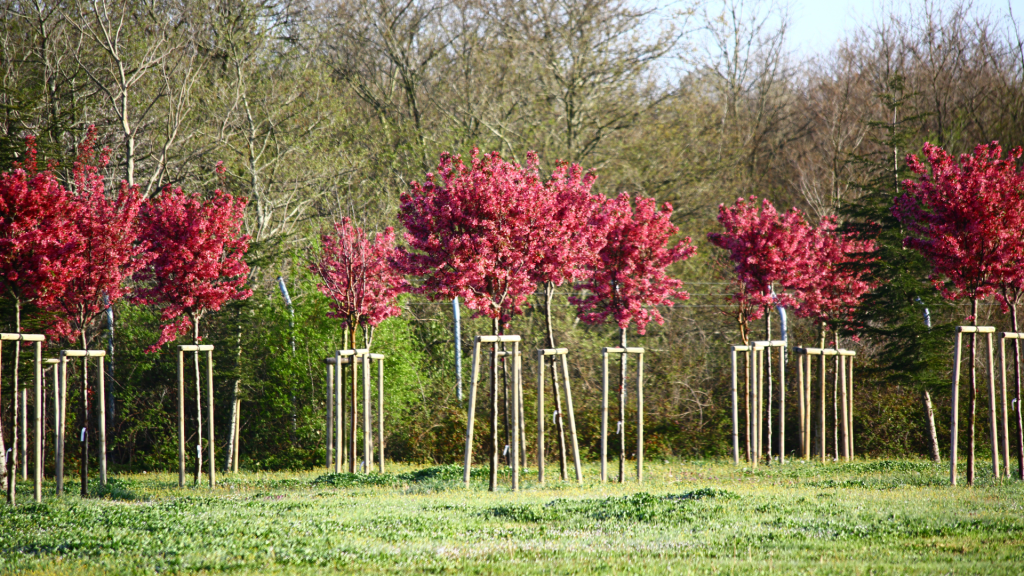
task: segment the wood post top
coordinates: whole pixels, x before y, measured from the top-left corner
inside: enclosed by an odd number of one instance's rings
[[[61,350],[59,354],[63,357],[106,357],[106,350]]]
[[[179,350],[183,352],[192,351],[192,352],[199,351],[214,351],[214,345],[178,345]]]
[[[542,356],[563,355],[568,353],[568,348],[538,348],[537,351],[538,355]]]
[[[991,326],[966,326],[962,325],[956,327],[956,333],[995,333],[995,327]]]
[[[628,347],[624,348],[620,347],[607,347],[602,349],[602,353],[605,354],[619,353],[634,354],[645,354],[645,348],[641,347]]]
[[[480,343],[502,343],[521,342],[521,336],[517,335],[478,335],[475,340]]]
[[[0,333],[0,341],[15,341],[38,342],[44,342],[46,339],[45,335],[41,334],[15,333]]]

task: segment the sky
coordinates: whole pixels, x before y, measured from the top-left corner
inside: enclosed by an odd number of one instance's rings
[[[791,26],[789,33],[790,46],[798,53],[807,54],[827,50],[843,37],[845,33],[859,24],[874,21],[883,11],[883,1],[877,0],[791,0],[790,5]],[[974,0],[974,6],[979,9],[990,10],[996,14],[1005,15],[1008,11],[1008,7],[1012,6],[1015,19],[1024,26],[1024,0]],[[893,3],[905,7],[909,5],[920,5],[920,0],[907,1]]]

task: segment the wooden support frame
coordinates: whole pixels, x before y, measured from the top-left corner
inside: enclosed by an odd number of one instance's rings
[[[41,334],[17,333],[0,333],[0,341],[29,342],[34,343],[34,429],[34,502],[41,502],[42,496],[41,488],[42,480],[42,343],[46,341],[45,335]],[[7,477],[9,482],[8,491],[9,503],[16,506],[16,483],[18,424],[15,420],[12,424],[14,431],[12,438],[12,455],[13,463],[10,467],[10,471]],[[13,397],[14,401],[18,402],[19,391],[15,388]],[[27,437],[27,426],[23,426],[22,437]]]
[[[104,362],[106,355],[106,350],[60,350],[58,359],[60,366],[59,372],[63,381],[61,387],[62,398],[61,403],[61,429],[60,456],[63,460],[66,443],[64,436],[65,429],[64,424],[66,417],[67,366],[68,358],[83,358],[83,371],[86,367],[88,358],[98,358],[97,402],[100,406],[98,427],[100,482],[101,486],[105,486],[107,482],[106,457],[106,429],[105,377]],[[88,495],[87,463],[89,412],[87,400],[83,398],[85,417],[85,428],[81,431],[80,440],[83,445],[83,453],[81,491],[83,497]],[[63,489],[63,477],[59,481],[59,486]],[[62,462],[59,473],[63,473]]]
[[[826,447],[826,404],[826,359],[830,357],[839,357],[839,388],[837,392],[841,398],[840,412],[837,416],[840,431],[843,437],[842,456],[845,461],[854,459],[853,404],[854,395],[853,362],[856,352],[851,350],[831,348],[793,347],[798,360],[798,371],[801,430],[801,457],[810,460],[813,427],[812,420],[814,416],[813,403],[813,382],[812,357],[818,356],[820,365],[818,428],[819,432],[818,445],[820,462],[825,463]]]
[[[326,369],[326,385],[325,460],[326,467],[330,472],[333,467],[333,473],[341,473],[341,468],[346,456],[344,437],[345,414],[344,397],[342,389],[342,383],[344,379],[342,375],[344,366],[350,364],[350,356],[332,356],[323,359]]]
[[[643,415],[644,411],[643,398],[643,376],[645,347],[604,347],[602,351],[602,409],[601,432],[601,461],[600,466],[602,483],[607,482],[608,419],[608,406],[609,382],[608,359],[611,354],[618,354],[627,357],[631,354],[638,356],[638,366],[636,383],[637,403],[637,442],[636,447],[637,469],[637,482],[642,484],[643,478]],[[625,422],[622,422],[622,434],[625,435]],[[619,483],[624,482],[620,474]]]
[[[520,347],[521,337],[517,335],[480,335],[475,338],[474,343],[472,362],[472,371],[468,409],[468,416],[465,449],[464,454],[464,484],[468,488],[470,483],[471,473],[473,439],[475,419],[476,401],[480,371],[481,349],[482,344],[513,343],[513,349],[513,414],[511,419],[513,423],[512,470],[512,485],[513,491],[518,491],[519,485],[519,432],[521,425],[520,419],[519,402],[522,377]],[[494,355],[495,366],[497,354]]]
[[[750,366],[753,362],[751,355],[754,350],[754,346],[746,345],[733,345],[730,347],[731,353],[731,386],[732,408],[732,434],[733,454],[734,464],[739,465],[740,460],[739,437],[739,416],[738,367],[737,352],[743,352],[747,362],[747,372],[750,373]],[[749,435],[750,426],[748,422],[747,431]]]
[[[208,433],[209,450],[208,459],[208,472],[210,489],[216,486],[215,465],[214,420],[213,369],[213,345],[178,345],[178,414],[179,420],[178,425],[179,487],[184,487],[185,468],[184,393],[184,352],[192,352],[198,355],[201,351],[207,353]]]
[[[372,354],[367,350],[361,350],[357,358],[362,358],[363,372],[363,452],[364,456],[363,465],[364,472],[368,472],[373,468],[374,456],[373,428],[371,418],[371,362],[376,360],[378,371],[378,404],[377,408],[379,460],[379,472],[384,474],[383,449],[383,402],[384,362],[385,356],[381,354]]]
[[[753,463],[755,467],[759,464],[764,446],[763,437],[764,424],[763,413],[765,402],[763,381],[765,350],[770,354],[773,348],[779,348],[779,404],[777,429],[779,442],[778,447],[778,453],[781,463],[785,463],[785,398],[786,376],[786,352],[788,344],[787,340],[772,340],[768,341],[754,341],[753,346],[758,355],[758,359],[756,367],[757,375],[757,429],[756,433],[757,441],[756,458]],[[771,397],[767,398],[770,418]],[[768,445],[768,455],[770,460],[772,447]],[[768,439],[774,441],[774,437]]]
[[[566,396],[570,433],[574,460],[576,481],[582,485],[583,479],[572,397],[567,359],[568,348],[555,348],[553,349],[537,349],[536,354],[538,374],[537,393],[537,409],[538,433],[537,446],[538,482],[542,484],[545,482],[545,439],[544,434],[545,418],[544,399],[545,359],[550,357],[552,362],[560,361],[563,375],[563,390]]]
[[[1001,382],[1001,402],[1002,424],[1002,442],[1004,465],[1004,474],[1007,479],[1011,476],[1010,459],[1011,461],[1009,438],[1010,433],[1009,422],[1007,380],[1006,340],[1024,340],[1024,333],[1016,332],[1001,332],[996,335],[999,343]],[[1019,415],[1021,408],[1019,405],[1021,399],[1017,399],[1018,405],[1015,410]]]
[[[328,381],[333,380],[335,387],[334,394],[328,388],[328,402],[329,406],[333,395],[334,417],[330,406],[327,411],[327,465],[331,467],[331,450],[330,441],[332,420],[334,424],[335,449],[334,454],[334,473],[341,473],[345,457],[349,458],[349,472],[356,470],[368,473],[374,466],[374,433],[372,424],[371,363],[376,361],[378,370],[377,385],[377,439],[378,469],[380,473],[384,473],[384,437],[383,433],[384,363],[386,356],[382,354],[370,353],[368,349],[343,349],[336,351],[335,356],[323,359],[328,371]],[[358,398],[354,398],[346,416],[343,389],[343,369],[346,365],[355,370],[361,363],[363,368],[363,380],[362,419],[363,441],[361,466],[355,466],[357,455],[355,434],[350,431],[355,427],[350,426],[349,448],[346,455],[345,444],[345,426],[357,420],[357,412]]]
[[[950,460],[950,482],[953,487],[957,485],[958,445],[959,399],[960,369],[962,357],[962,334],[988,334],[990,397],[994,396],[995,385],[993,359],[993,336],[996,327],[990,326],[956,326],[955,333],[954,366],[953,368],[951,398]],[[999,478],[998,463],[998,442],[996,438],[996,429],[993,424],[992,428],[993,450],[993,466],[995,477]]]

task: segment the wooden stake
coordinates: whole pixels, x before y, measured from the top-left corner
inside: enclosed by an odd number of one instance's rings
[[[780,370],[779,393],[778,416],[778,433],[779,437],[778,444],[778,452],[780,465],[785,463],[785,398],[786,376],[785,368],[786,364],[786,349],[785,344],[779,348],[780,350]]]
[[[565,391],[570,428],[571,438],[573,448],[574,462],[576,478],[578,483],[582,485],[583,479],[576,427],[573,404],[569,379],[569,373],[566,354],[562,354],[561,359],[563,374],[564,391]]]
[[[805,377],[804,363],[805,361],[804,356],[797,354],[798,383],[797,381],[798,394],[799,440],[799,452],[802,458],[806,458],[804,447],[805,442],[804,440],[806,432],[805,427],[805,385],[804,381]]]
[[[1000,479],[999,452],[999,439],[997,417],[997,411],[996,394],[993,346],[993,333],[987,333],[988,354],[989,397],[990,419],[990,434],[992,445],[992,457],[994,478]]]
[[[602,355],[602,385],[601,432],[601,460],[600,464],[601,478],[602,483],[607,483],[607,462],[608,428],[608,401],[609,389],[608,366],[608,353],[606,348]]]
[[[341,361],[342,357],[339,352],[335,354],[335,368],[334,375],[335,397],[334,397],[336,416],[337,421],[335,425],[335,454],[334,471],[337,475],[341,473],[345,457],[345,414],[343,382],[344,367]]]
[[[848,402],[847,387],[846,361],[844,356],[838,354],[839,367],[841,415],[842,453],[844,461],[850,462],[849,443],[849,417],[848,412],[849,404]]]
[[[379,460],[379,473],[383,474],[385,472],[384,455],[384,357],[378,358],[378,401],[377,420],[378,428]]]
[[[637,446],[636,450],[637,464],[637,479],[638,483],[642,483],[643,479],[644,433],[644,408],[643,385],[644,355],[642,351],[638,356],[637,381]]]
[[[545,445],[544,430],[545,426],[544,393],[545,357],[542,349],[537,349],[536,359],[538,373],[537,388],[537,455],[538,481],[541,485],[545,483]]]
[[[826,375],[826,358],[823,354],[820,358],[820,427],[819,446],[821,463],[825,463],[826,449],[826,414],[827,410]]]
[[[107,486],[106,432],[106,415],[105,382],[104,357],[100,356],[98,359],[98,381],[99,427],[98,431],[99,441],[99,463],[100,485]]]
[[[34,476],[34,498],[37,503],[41,502],[42,494],[41,488],[42,484],[43,460],[42,452],[43,448],[43,417],[42,413],[43,405],[43,386],[41,342],[35,342],[35,389],[34,412],[35,419],[34,434],[34,453],[35,457]]]
[[[214,412],[214,388],[213,365],[213,351],[212,346],[207,350],[208,418],[207,424],[209,441],[208,458],[209,487],[214,488],[216,483],[215,474],[215,463]]]
[[[1004,472],[1005,476],[1009,478],[1010,470],[1009,434],[1007,396],[1006,364],[1005,343],[1005,339],[1001,333],[999,337],[1001,381],[1001,391],[1003,444]]]
[[[848,357],[848,409],[847,413],[848,417],[848,439],[850,459],[853,460],[855,456],[854,445],[853,408],[854,410],[854,380],[853,376],[854,356]]]
[[[183,488],[185,480],[185,455],[184,406],[184,350],[179,348],[178,361],[178,448],[179,470],[179,488]]]
[[[234,452],[232,462],[233,472],[237,473],[239,469],[240,451],[240,434],[241,406],[241,398],[237,398],[235,401],[235,411],[236,417],[234,421],[235,430],[234,428],[233,447]]]
[[[333,427],[334,405],[334,366],[331,364],[326,364],[326,399],[325,422],[325,466],[329,472],[333,464],[333,458],[334,446],[333,442],[334,432]]]
[[[468,407],[468,417],[465,450],[464,461],[464,483],[467,489],[470,484],[471,466],[473,442],[473,434],[475,415],[475,409],[478,385],[480,362],[481,343],[478,337],[474,344],[472,363],[470,391]]]
[[[519,347],[519,342],[513,342],[512,383],[512,444],[511,448],[512,454],[512,488],[513,492],[517,492],[519,488],[520,434],[520,397],[519,388],[521,377]]]
[[[954,363],[952,381],[951,402],[950,455],[950,481],[953,486],[957,485],[958,428],[959,412],[959,396],[960,368],[962,352],[962,333],[958,330],[956,334],[954,357]]]
[[[734,464],[739,465],[739,442],[738,419],[738,384],[737,361],[737,351],[735,347],[731,348],[731,387],[732,409],[732,437]]]

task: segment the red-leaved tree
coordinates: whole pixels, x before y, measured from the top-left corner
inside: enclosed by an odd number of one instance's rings
[[[736,305],[736,320],[745,343],[749,332],[748,322],[765,317],[765,340],[771,340],[771,323],[770,306],[777,305],[791,307],[797,303],[796,293],[783,291],[792,287],[797,278],[806,275],[811,266],[811,256],[806,245],[813,233],[801,212],[795,208],[781,215],[771,202],[764,198],[759,204],[756,197],[752,196],[748,200],[740,197],[732,206],[720,205],[718,219],[724,228],[725,232],[708,234],[708,239],[713,245],[728,251],[736,276],[736,289],[730,298]],[[746,421],[750,423],[749,372],[745,377],[744,409]],[[772,357],[768,353],[768,387],[771,392],[773,385]],[[751,438],[747,437],[747,457],[761,452],[760,447],[751,445]],[[772,423],[770,417],[768,421],[769,455],[771,449]]]
[[[408,290],[408,283],[394,265],[397,254],[393,229],[389,227],[382,233],[378,233],[371,239],[361,228],[353,226],[349,218],[345,218],[339,223],[334,223],[334,231],[321,233],[321,251],[309,264],[310,270],[319,276],[318,290],[330,298],[331,317],[339,318],[352,335],[351,347],[356,347],[355,328],[363,328],[365,348],[371,347],[374,328],[384,320],[402,313],[396,302],[397,297]]]
[[[320,277],[319,291],[330,298],[331,317],[339,318],[351,336],[351,341],[344,343],[354,349],[357,345],[356,328],[363,328],[364,344],[368,350],[372,345],[374,328],[382,321],[401,312],[396,302],[397,296],[408,290],[408,284],[394,265],[396,254],[393,228],[388,228],[371,239],[361,228],[353,226],[349,218],[345,218],[339,223],[335,223],[333,231],[321,233],[321,251],[309,265],[310,269]],[[352,370],[350,386],[350,455],[349,472],[356,472],[356,435],[357,377],[356,370]]]
[[[919,177],[903,181],[904,194],[895,199],[893,213],[909,231],[904,244],[921,252],[932,264],[932,280],[947,300],[969,299],[972,305],[967,320],[977,326],[979,301],[995,292],[1002,279],[1012,278],[1020,262],[1024,244],[1021,233],[1024,228],[1024,203],[1016,160],[1022,156],[1020,148],[1014,149],[1006,158],[1002,158],[1002,147],[994,143],[975,147],[973,154],[962,154],[958,161],[939,147],[926,143],[923,147],[927,165],[912,154],[907,157],[908,166]],[[970,339],[969,442],[967,481],[972,485],[975,478],[975,421],[977,386],[975,366],[977,351],[977,333]]]
[[[592,172],[585,173],[578,164],[563,163],[559,164],[544,185],[551,212],[546,220],[547,228],[541,237],[540,262],[531,272],[532,279],[543,288],[543,307],[549,349],[557,347],[553,327],[553,299],[556,287],[584,280],[597,263],[600,251],[607,241],[607,227],[611,221],[602,209],[603,197],[592,193],[591,189],[596,177]],[[560,378],[556,363],[552,362],[550,367],[555,406],[555,430],[559,448],[561,479],[566,480],[566,447],[559,382]]]
[[[71,253],[65,257],[65,273],[60,287],[44,307],[52,313],[52,323],[47,331],[51,336],[69,343],[79,340],[82,349],[89,349],[88,327],[102,310],[124,297],[128,290],[125,282],[144,264],[144,245],[138,241],[138,215],[143,200],[137,189],[122,182],[118,192],[111,200],[106,197],[104,180],[98,169],[107,164],[107,150],[101,151],[97,158],[95,147],[95,127],[90,126],[73,167],[74,186],[69,197],[75,216],[76,242]],[[82,358],[80,418],[84,429],[81,440],[81,492],[84,497],[88,491],[88,455],[91,427],[87,359]]]
[[[78,338],[84,350],[88,348],[87,327],[102,310],[118,301],[128,294],[127,280],[144,265],[146,245],[139,241],[139,213],[143,202],[137,188],[123,183],[114,197],[108,200],[105,191],[104,180],[98,169],[108,162],[105,150],[97,157],[95,149],[95,129],[90,127],[85,140],[79,147],[79,154],[73,168],[74,188],[70,196],[76,217],[77,242],[73,248],[73,266],[65,271],[62,285],[45,307],[53,313],[54,324],[48,329],[51,336],[71,342]]]
[[[244,288],[250,268],[243,259],[248,248],[249,236],[241,233],[246,201],[216,189],[211,199],[204,200],[197,194],[186,194],[180,189],[167,188],[155,199],[144,205],[140,213],[141,239],[148,244],[147,264],[135,276],[141,282],[136,294],[139,301],[159,307],[163,326],[159,340],[148,350],[153,351],[191,330],[193,343],[198,344],[200,340],[200,321],[207,313],[217,311],[229,300],[247,299],[253,292]],[[195,369],[198,437],[202,443],[201,397],[198,352],[194,364]],[[195,479],[197,484],[202,466],[202,447],[198,450]]]
[[[77,241],[75,222],[78,208],[70,202],[68,192],[61,186],[51,168],[39,171],[34,138],[27,137],[25,160],[11,172],[0,173],[0,289],[13,300],[15,307],[14,330],[20,333],[22,329],[21,309],[29,302],[41,307],[49,305],[60,291],[67,275],[76,265],[74,252]],[[13,504],[15,497],[15,476],[18,457],[18,410],[20,342],[16,347],[14,365],[13,390],[15,395],[12,443],[9,454],[4,448],[2,424],[0,420],[0,475],[6,474],[8,500]]]
[[[673,264],[688,259],[696,250],[688,236],[672,246],[671,241],[679,229],[671,222],[672,206],[667,202],[659,208],[653,198],[637,197],[633,207],[629,194],[623,193],[616,198],[605,201],[605,214],[609,221],[604,245],[590,277],[580,284],[585,296],[570,299],[579,308],[579,319],[588,324],[601,324],[612,318],[620,329],[620,346],[626,348],[628,327],[635,322],[639,335],[645,334],[647,325],[651,320],[663,325],[664,320],[657,307],[688,299],[690,294],[680,290],[682,282],[668,275],[667,268]],[[624,354],[621,360],[619,395],[620,421],[625,422],[625,392],[626,362]],[[624,480],[625,425],[619,429],[619,482]]]
[[[412,290],[434,300],[460,298],[478,315],[492,318],[494,334],[500,334],[536,290],[537,282],[532,273],[544,256],[542,248],[554,206],[539,177],[537,156],[530,152],[526,167],[504,161],[497,152],[481,155],[474,148],[470,165],[465,165],[460,156],[445,153],[441,156],[437,174],[428,174],[424,183],[412,182],[409,191],[402,194],[399,218],[405,227],[409,248],[400,252],[397,262],[405,273],[419,277],[422,282]],[[496,363],[492,363],[491,393],[490,488],[496,489],[498,448],[497,425],[498,421]]]

